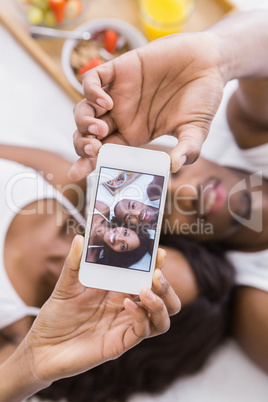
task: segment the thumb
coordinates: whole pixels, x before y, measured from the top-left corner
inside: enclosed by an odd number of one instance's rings
[[[71,167],[68,173],[68,176],[70,180],[74,181],[78,181],[83,179],[86,177],[95,169],[96,163],[97,158],[94,158],[85,157],[78,159]]]
[[[78,284],[80,289],[80,283],[78,277],[79,268],[82,255],[83,251],[84,241],[84,237],[80,235],[76,235],[73,240],[69,254],[66,259],[60,276],[53,293],[59,298],[63,299],[67,297],[72,289],[72,296],[73,294],[73,288],[75,284]]]
[[[171,172],[175,173],[185,164],[190,164],[196,161],[199,156],[204,142],[206,138],[208,133],[208,129],[195,127],[188,127],[181,132],[178,139],[178,143],[170,153],[171,163]]]

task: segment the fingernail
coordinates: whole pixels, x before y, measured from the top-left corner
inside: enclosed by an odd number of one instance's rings
[[[88,128],[89,133],[97,135],[99,135],[99,130],[97,125],[93,124],[94,125],[90,125]]]
[[[96,101],[96,103],[100,106],[105,109],[107,108],[107,102],[104,100],[100,98],[99,97]]]
[[[187,159],[187,158],[184,154],[181,158],[180,156],[179,163],[179,169],[184,165]]]
[[[165,261],[167,256],[167,251],[166,250],[161,248],[161,251],[164,253],[164,257],[163,257]],[[160,248],[159,249],[160,251]]]
[[[163,275],[161,271],[160,270],[159,281],[161,285],[162,283],[162,286],[165,282],[164,276]]]
[[[90,156],[93,156],[93,148],[91,144],[87,144],[86,146],[85,144],[84,151],[85,153]]]
[[[75,235],[72,241],[71,249],[73,247],[76,241],[77,235]]]
[[[156,297],[149,289],[146,294],[146,298],[151,301],[154,302],[156,301]]]

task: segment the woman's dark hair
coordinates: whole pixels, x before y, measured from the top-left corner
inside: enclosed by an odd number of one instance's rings
[[[109,225],[111,228],[122,227],[135,231],[135,232],[139,238],[140,242],[140,246],[134,250],[122,253],[117,252],[105,245],[103,249],[101,256],[97,262],[106,265],[106,264],[115,266],[120,267],[129,267],[134,264],[138,262],[147,252],[152,253],[152,243],[149,234],[147,230],[142,230],[142,228],[133,226],[127,226],[121,223],[114,217],[111,221]]]
[[[161,239],[161,243],[181,251],[188,260],[195,275],[199,288],[199,295],[197,299],[182,308],[181,312],[171,318],[171,326],[168,332],[163,335],[148,339],[126,353],[118,359],[106,363],[84,374],[54,383],[50,389],[44,390],[39,394],[45,397],[58,399],[64,397],[70,402],[123,402],[132,394],[139,392],[146,392],[155,394],[164,390],[177,378],[196,372],[202,367],[211,353],[224,339],[228,334],[229,323],[230,297],[233,285],[234,273],[232,266],[228,263],[219,249],[214,246],[199,244],[191,239],[175,236],[166,236]]]

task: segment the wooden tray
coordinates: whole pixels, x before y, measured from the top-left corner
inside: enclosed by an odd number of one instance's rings
[[[28,25],[25,17],[19,8],[15,0],[0,0],[0,21],[11,33],[16,39],[51,76],[65,91],[76,103],[82,99],[82,95],[74,89],[65,77],[61,65],[61,51],[64,41],[56,39],[50,40],[35,40],[30,37],[28,33],[29,23]],[[78,25],[87,20],[96,18],[107,17],[118,18],[126,21],[135,26],[142,31],[141,24],[139,18],[137,0],[89,0],[89,4],[86,11],[83,19]],[[199,31],[204,29],[213,24],[230,13],[237,11],[237,7],[228,0],[196,0],[196,7],[194,12],[184,26],[184,31]],[[67,29],[74,29],[75,25]]]
[[[112,196],[114,196],[118,194],[120,192],[126,187],[142,175],[139,173],[132,173],[131,175],[127,175],[127,179],[126,179],[125,183],[118,188],[114,189],[109,186],[108,185],[107,183],[103,183],[104,187],[109,191]],[[120,172],[123,173],[125,173],[125,171]]]

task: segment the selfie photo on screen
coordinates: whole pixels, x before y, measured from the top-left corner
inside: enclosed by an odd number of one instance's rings
[[[158,176],[129,171],[119,170],[111,168],[101,167],[98,182],[96,197],[92,214],[91,226],[86,257],[86,262],[90,262],[108,266],[127,268],[144,271],[149,271],[157,226],[160,203],[164,179],[162,176]]]

